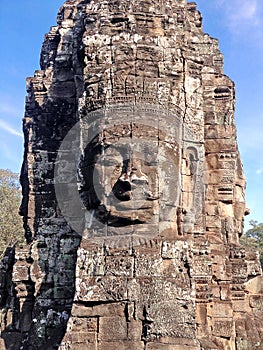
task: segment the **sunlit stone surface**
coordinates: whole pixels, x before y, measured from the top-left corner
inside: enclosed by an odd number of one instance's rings
[[[60,8],[56,26],[46,35],[41,54],[41,68],[27,82],[28,93],[24,121],[25,153],[21,176],[23,199],[21,207],[28,244],[24,249],[8,250],[1,266],[0,292],[2,309],[0,349],[123,350],[253,350],[263,348],[263,315],[262,272],[256,252],[246,251],[239,243],[246,211],[244,196],[245,181],[237,145],[234,117],[235,92],[233,83],[223,72],[223,57],[218,47],[218,42],[202,31],[202,19],[194,4],[181,0],[161,0],[99,1],[71,0]]]

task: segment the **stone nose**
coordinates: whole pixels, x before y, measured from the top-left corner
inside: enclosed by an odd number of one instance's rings
[[[123,162],[122,172],[112,189],[113,194],[114,193],[115,197],[122,201],[127,201],[131,200],[135,191],[140,188],[144,188],[148,184],[148,180],[147,175],[141,172],[140,160],[128,159]]]
[[[148,176],[141,171],[140,161],[135,159],[129,159],[123,162],[123,167],[121,177],[120,175],[119,180],[124,182],[128,182],[131,184],[137,185],[141,185],[146,183],[148,184]]]

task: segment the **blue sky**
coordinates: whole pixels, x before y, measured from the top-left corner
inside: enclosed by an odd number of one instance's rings
[[[247,180],[247,205],[251,210],[251,214],[247,220],[252,219],[263,221],[263,128],[263,0],[196,0],[198,7],[202,14],[204,31],[219,39],[220,47],[225,59],[225,72],[236,84],[237,101],[235,114],[238,131],[239,146]],[[21,125],[24,110],[25,90],[25,77],[34,75],[34,70],[39,68],[39,55],[44,34],[49,31],[49,27],[56,24],[56,15],[59,7],[63,4],[63,0],[20,0],[13,2],[9,0],[0,0],[0,28],[2,35],[0,62],[0,168],[7,168],[19,173],[22,158],[23,144]]]

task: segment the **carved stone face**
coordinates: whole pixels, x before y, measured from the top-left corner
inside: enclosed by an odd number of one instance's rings
[[[177,144],[162,140],[157,129],[139,125],[122,125],[125,132],[112,129],[97,136],[89,143],[85,150],[83,159],[80,166],[82,178],[82,183],[80,194],[86,208],[91,212],[93,217],[108,226],[119,227],[131,225],[136,225],[141,228],[147,225],[158,225],[162,221],[176,221],[176,210],[178,205],[180,184],[179,173],[179,148]]]
[[[183,127],[179,112],[174,113],[157,108],[151,105],[128,105],[108,107],[104,110],[96,110],[87,114],[68,134],[61,145],[55,172],[57,201],[62,214],[73,229],[78,233],[88,238],[105,239],[105,237],[121,236],[121,241],[127,244],[125,236],[131,236],[133,243],[137,236],[146,239],[158,236],[174,239],[178,235],[190,233],[195,229],[201,232],[203,225],[204,191],[203,178],[203,145],[197,147],[194,135],[187,127]],[[70,144],[78,145],[80,153],[71,151]],[[67,172],[62,164],[66,164]],[[78,174],[78,179],[76,184],[76,174]],[[75,139],[78,134],[80,139]]]
[[[109,225],[117,223],[123,225],[129,223],[140,224],[151,221],[154,215],[158,215],[158,201],[159,197],[158,178],[158,174],[155,154],[151,158],[149,154],[145,154],[141,148],[150,148],[150,145],[146,146],[144,141],[144,144],[131,145],[130,143],[107,146],[104,150],[102,157],[95,166],[101,183],[104,184],[101,196],[101,201],[111,214],[111,219],[108,223]]]
[[[182,128],[181,119],[178,115],[152,106],[136,105],[108,107],[104,110],[97,110],[91,112],[74,127],[63,141],[60,150],[56,170],[56,194],[61,212],[75,231],[87,238],[97,237],[102,238],[116,236],[132,236],[132,240],[136,235],[151,238],[158,235],[174,239],[176,235],[191,233],[195,229],[199,232],[203,226],[204,196],[203,173],[203,156],[202,145],[197,147],[194,134],[186,127]],[[81,153],[71,151],[70,145],[74,142],[77,146]],[[62,164],[67,164],[68,172]],[[78,173],[78,180],[76,185],[76,173]],[[80,139],[76,140],[76,135],[80,135]]]

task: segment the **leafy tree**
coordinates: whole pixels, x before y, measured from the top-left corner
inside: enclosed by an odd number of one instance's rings
[[[19,182],[19,176],[9,170],[0,169],[0,256],[2,256],[5,250],[8,246],[12,246],[17,243],[22,244],[24,243],[23,223],[21,218],[18,213],[21,199],[21,192]]]
[[[247,231],[241,239],[241,243],[244,245],[254,248],[258,250],[260,255],[260,261],[263,268],[263,223],[258,223],[258,222],[254,220],[250,220],[249,224],[253,227]]]

